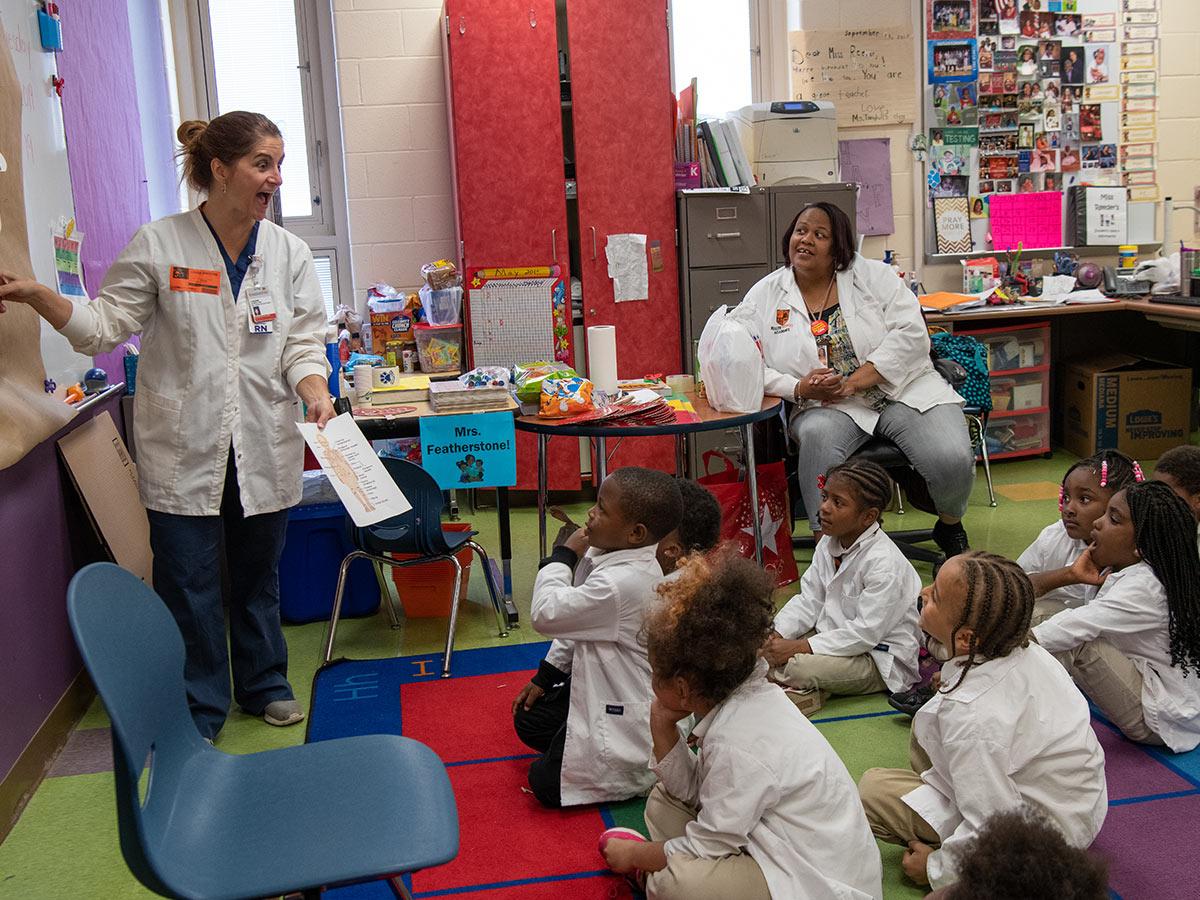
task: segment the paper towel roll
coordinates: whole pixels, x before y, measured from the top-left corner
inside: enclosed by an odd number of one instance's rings
[[[588,326],[587,333],[588,365],[588,376],[596,387],[610,395],[617,394],[617,375],[615,326],[607,325]]]

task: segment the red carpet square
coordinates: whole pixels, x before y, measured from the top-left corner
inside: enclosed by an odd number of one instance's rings
[[[484,890],[471,889],[470,893],[441,895],[451,897],[461,897],[465,900],[565,900],[632,900],[634,894],[625,880],[617,876],[590,876],[590,877],[566,880],[556,880],[524,885],[513,885]]]
[[[461,845],[457,859],[443,866],[414,875],[413,890],[417,893],[598,871],[605,867],[597,849],[597,840],[605,825],[598,809],[592,806],[565,810],[545,810],[527,790],[528,760],[506,760],[448,768],[458,807]],[[456,719],[470,718],[471,707],[464,707],[460,716],[445,716],[448,725]],[[545,896],[576,896],[560,889],[558,893]]]
[[[471,759],[491,759],[533,753],[517,737],[513,728],[511,708],[514,698],[533,675],[533,671],[516,671],[495,674],[431,680],[402,685],[400,689],[403,734],[426,744],[448,764]]]
[[[1192,824],[1200,819],[1200,794],[1186,797],[1151,801],[1111,807],[1102,830],[1092,849],[1109,861],[1109,887],[1125,900],[1192,900],[1200,895],[1200,880],[1194,862],[1200,854],[1200,832]]]
[[[1143,748],[1127,740],[1117,732],[1104,724],[1093,721],[1093,726],[1105,755],[1105,771],[1110,801],[1190,790],[1193,785],[1159,762]]]

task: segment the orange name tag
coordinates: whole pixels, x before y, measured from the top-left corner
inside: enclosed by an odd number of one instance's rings
[[[220,294],[220,271],[184,267],[172,266],[169,271],[169,287],[171,291],[216,295]]]

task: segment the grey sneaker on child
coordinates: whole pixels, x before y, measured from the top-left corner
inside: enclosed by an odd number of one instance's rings
[[[263,715],[265,722],[271,725],[281,727],[289,726],[303,721],[305,715],[299,702],[293,699],[277,700],[268,704],[264,710]]]

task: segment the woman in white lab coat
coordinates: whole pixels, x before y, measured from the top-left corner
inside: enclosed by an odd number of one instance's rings
[[[235,111],[206,122],[185,122],[178,131],[188,181],[208,198],[197,208],[141,227],[108,272],[98,296],[80,305],[37,283],[0,272],[0,312],[8,302],[27,302],[81,352],[90,355],[110,350],[135,333],[143,336],[132,422],[141,498],[149,513],[154,586],[176,618],[187,648],[185,676],[192,716],[202,736],[211,739],[220,731],[230,706],[230,667],[234,698],[242,708],[274,725],[291,725],[305,717],[287,679],[287,650],[279,620],[278,563],[286,530],[288,508],[299,502],[303,441],[296,427],[303,400],[309,421],[322,427],[333,414],[324,349],[325,315],[311,254],[304,242],[263,218],[282,181],[283,142],[278,128],[263,115]],[[228,650],[221,591],[222,549],[231,587]]]
[[[856,255],[853,229],[847,216],[835,205],[819,201],[802,209],[786,233],[783,248],[788,264],[755,284],[735,313],[762,342],[766,393],[793,403],[788,432],[799,448],[798,478],[806,510],[813,514],[820,504],[817,476],[849,457],[875,434],[896,442],[927,484],[940,518],[934,529],[935,540],[948,556],[962,551],[969,543],[961,522],[974,480],[974,459],[958,396],[931,365],[930,342],[917,300],[888,265]]]
[[[1129,739],[1185,752],[1200,744],[1200,556],[1196,549],[1194,520],[1186,503],[1161,481],[1137,483],[1111,497],[1106,513],[1095,521],[1091,547],[1072,568],[1080,582],[1101,585],[1095,597],[1082,607],[1061,611],[1033,629],[1034,638],[1064,664],[1079,687]]]

